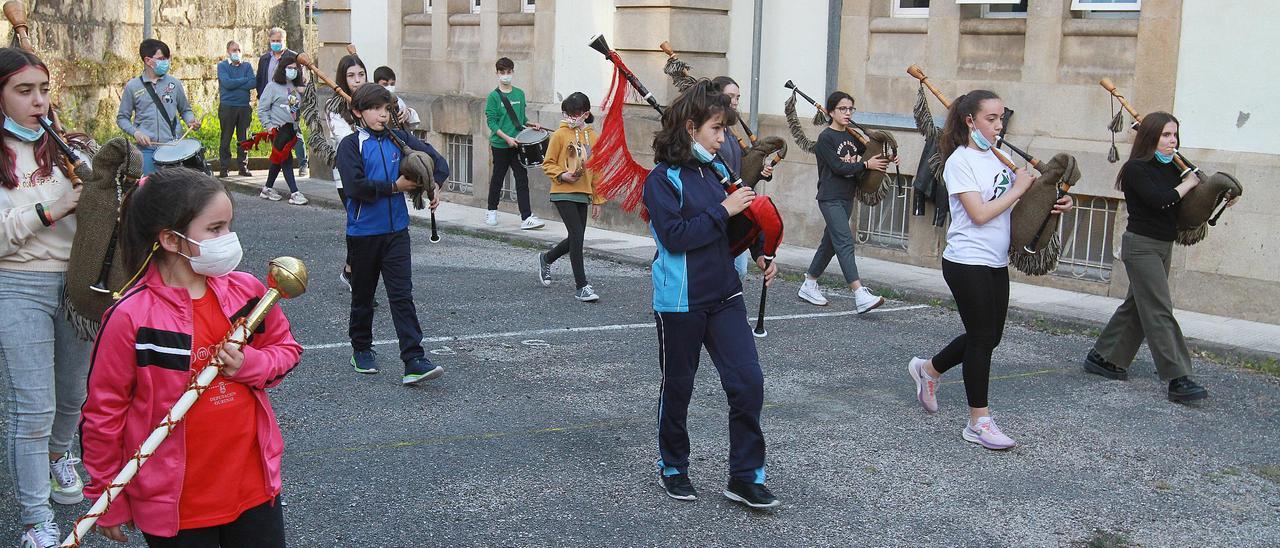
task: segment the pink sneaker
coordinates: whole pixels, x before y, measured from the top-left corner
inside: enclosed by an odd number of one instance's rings
[[[926,361],[917,357],[913,357],[910,361],[908,367],[908,372],[915,382],[918,400],[926,412],[931,413],[936,413],[938,409],[936,394],[938,379],[931,376],[922,369]]]
[[[971,443],[979,444],[988,449],[997,450],[1009,449],[1015,446],[1016,442],[1004,434],[990,417],[982,417],[973,425],[967,425],[962,432],[962,438]]]

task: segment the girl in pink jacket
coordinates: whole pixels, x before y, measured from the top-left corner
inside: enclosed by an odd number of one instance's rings
[[[126,267],[141,276],[106,313],[92,357],[87,400],[82,411],[81,435],[84,465],[91,479],[84,493],[96,499],[179,398],[198,371],[217,356],[226,366],[98,523],[99,533],[116,541],[128,540],[120,526],[131,523],[143,533],[149,546],[285,546],[284,525],[279,501],[283,439],[266,392],[298,364],[302,348],[291,335],[289,322],[276,306],[242,349],[233,344],[219,345],[235,321],[249,312],[266,290],[262,283],[250,274],[234,271],[243,254],[236,234],[230,230],[234,209],[229,195],[218,180],[193,170],[171,167],[145,178],[126,201],[121,222],[120,244]]]

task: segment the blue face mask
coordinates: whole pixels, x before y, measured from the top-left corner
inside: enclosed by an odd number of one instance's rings
[[[45,133],[45,129],[41,127],[37,129],[32,129],[25,127],[6,115],[3,124],[4,129],[15,136],[19,139],[26,142],[34,142],[41,138]],[[45,118],[46,123],[51,123],[51,121]]]
[[[695,139],[692,143],[692,150],[695,157],[702,163],[710,163],[714,159],[714,155],[699,143]]]
[[[1173,155],[1166,155],[1157,150],[1155,152],[1155,157],[1160,163],[1165,164],[1170,164],[1173,160]],[[7,120],[6,122],[6,128],[7,126]]]
[[[297,78],[298,74],[297,69],[290,68],[286,68],[285,71],[286,80],[291,82]]]
[[[990,149],[992,145],[990,141],[979,131],[976,129],[972,129],[970,135],[971,139],[976,146],[983,151],[986,151]]]
[[[155,66],[153,70],[157,76],[165,76],[170,69],[170,60],[166,59],[156,61]]]
[[[270,42],[270,48],[272,52],[278,52],[282,51],[284,47],[282,42]]]

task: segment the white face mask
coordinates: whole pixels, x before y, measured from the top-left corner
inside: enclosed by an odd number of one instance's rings
[[[175,233],[200,249],[200,255],[193,257],[184,255],[189,261],[194,272],[205,276],[216,277],[224,276],[235,270],[243,256],[243,251],[236,233],[232,232],[201,242],[197,242],[182,234],[175,231]]]
[[[396,89],[396,85],[388,85],[383,87],[388,91],[392,93],[395,93]]]
[[[513,81],[513,75],[508,74],[504,75],[499,75],[498,79],[501,85],[511,85]]]

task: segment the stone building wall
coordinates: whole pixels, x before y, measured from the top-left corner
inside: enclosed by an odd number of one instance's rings
[[[65,125],[103,138],[121,133],[114,121],[125,82],[141,74],[142,64],[137,52],[143,35],[143,0],[43,0],[27,3],[30,33],[38,55],[52,70],[55,96]],[[247,58],[256,65],[256,57],[265,51],[268,27],[281,26],[289,33],[289,45],[297,49],[304,44],[300,0],[239,0],[232,2],[212,2],[196,0],[153,0],[153,36],[169,44],[173,58],[172,73],[183,82],[195,111],[216,118],[217,98],[216,63],[225,58],[226,42],[233,39],[240,42]],[[7,21],[0,21],[0,32],[9,37],[12,29]]]

